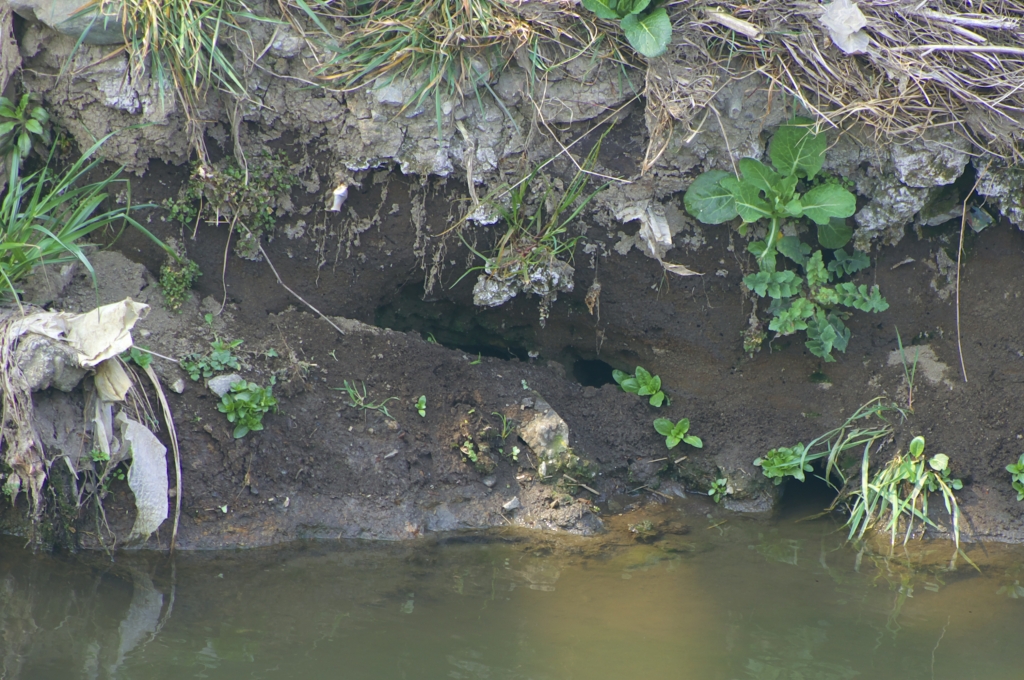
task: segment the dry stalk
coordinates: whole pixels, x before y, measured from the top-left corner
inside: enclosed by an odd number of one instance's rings
[[[181,511],[182,481],[181,463],[178,439],[172,413],[159,379],[151,365],[144,366],[144,371],[150,380],[157,394],[168,429],[174,459],[176,476],[175,491],[175,513],[169,547],[169,551],[172,555],[175,549]]]

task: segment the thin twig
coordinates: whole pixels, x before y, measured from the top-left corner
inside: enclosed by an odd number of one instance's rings
[[[344,336],[345,332],[333,322],[333,321],[284,283],[269,257],[266,253],[261,243],[258,249],[271,269],[278,283],[287,291],[319,316],[338,332]]]
[[[180,362],[178,360],[161,354],[147,348],[142,347],[137,345],[133,345],[134,348],[151,355],[177,364]]]
[[[730,162],[733,168],[734,173],[738,178],[739,174],[728,137],[717,108],[709,101],[708,106],[715,115],[718,122],[729,157]]]
[[[971,190],[964,199],[962,206],[962,215],[959,244],[957,258],[956,295],[956,329],[959,358],[965,384],[968,382],[962,350],[960,314],[960,296],[961,266],[966,222],[967,204],[971,195],[973,195],[980,181],[980,176],[975,182]]]
[[[912,46],[888,48],[893,52],[923,52],[922,56],[926,56],[936,51],[949,52],[959,52],[1005,54],[1009,54],[1019,56],[1024,56],[1024,48],[1008,46],[984,45],[979,46],[969,45],[940,44],[942,45],[918,45]]]
[[[226,271],[228,262],[231,238],[238,218],[238,211],[236,210],[231,221],[223,255],[222,266],[222,288],[223,294],[221,306],[216,315],[219,316],[223,313],[227,301],[226,278]]]
[[[564,474],[564,478],[579,487],[585,489],[590,492],[596,496],[600,496],[600,493],[595,490],[587,485],[580,482],[567,474]]]

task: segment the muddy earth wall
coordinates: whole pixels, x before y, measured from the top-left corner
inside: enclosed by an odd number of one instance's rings
[[[859,127],[829,131],[825,171],[843,178],[858,194],[854,241],[872,260],[852,281],[880,287],[890,306],[879,314],[853,314],[849,348],[828,364],[806,350],[802,335],[776,338],[753,355],[743,351],[754,299],[741,280],[758,267],[734,227],[699,224],[683,207],[683,192],[701,170],[730,169],[734,157],[764,158],[771,133],[794,111],[760,74],[721,80],[710,101],[720,113],[695,132],[660,133],[643,96],[646,73],[638,67],[571,59],[537,91],[519,54],[482,87],[434,112],[410,105],[418,84],[399,79],[350,92],[308,86],[308,49],[297,37],[256,22],[247,28],[254,44],[268,47],[246,75],[249,100],[208,97],[200,136],[213,164],[245,162],[266,149],[282,153],[297,186],[273,202],[275,225],[249,259],[228,255],[239,240],[225,222],[182,225],[161,207],[140,210],[137,219],[198,264],[203,274],[180,311],[169,311],[156,280],[166,255],[137,233],[126,232],[92,257],[98,287],[83,270],[29,285],[30,302],[75,312],[128,297],[152,305],[135,338],[166,358],[207,351],[215,339],[239,339],[240,376],[273,387],[280,403],[263,430],[235,440],[212,392],[170,360],[153,363],[166,386],[182,449],[181,549],[255,546],[303,537],[407,538],[430,532],[510,524],[583,533],[600,531],[600,514],[707,490],[717,478],[728,481],[726,509],[768,513],[784,493],[799,493],[799,482],[775,487],[752,462],[770,448],[804,442],[843,422],[859,405],[880,395],[907,404],[907,382],[897,349],[897,331],[919,359],[911,416],[897,424],[891,453],[919,434],[952,459],[968,540],[1021,541],[1021,507],[1004,468],[1021,454],[1024,417],[1018,407],[1024,376],[1024,235],[1020,175],[945,127],[913,140],[887,140]],[[44,23],[0,12],[8,34],[0,66],[8,85],[40,94],[55,121],[81,148],[114,131],[100,153],[133,173],[132,202],[158,204],[179,197],[193,171],[188,122],[175,102],[107,46],[82,44]],[[605,131],[594,172],[610,180],[572,227],[580,236],[569,277],[544,317],[536,296],[524,291],[499,307],[474,306],[476,251],[492,246],[502,230],[483,210],[467,223],[480,198],[549,159],[551,176],[566,184]],[[132,526],[134,507],[126,484],[112,482],[100,517],[94,507],[60,514],[65,525],[51,535],[83,548],[114,545]],[[81,388],[66,394],[49,390],[35,394],[43,442],[54,457],[88,439],[80,418],[86,396]],[[658,410],[613,384],[611,370],[632,371],[639,364],[659,376],[670,403]],[[704,447],[668,449],[651,423],[657,417],[688,418]],[[996,216],[996,223],[978,233],[967,228],[958,270],[962,210],[967,200]],[[0,509],[4,529],[28,535],[24,502]],[[363,388],[384,410],[353,408],[345,383]],[[569,463],[551,482],[539,469],[549,454]],[[569,451],[548,452],[549,433],[567,433]],[[342,210],[329,211],[337,185],[348,186]],[[167,525],[144,545],[167,547]],[[658,68],[677,68],[683,55],[673,52]],[[649,143],[663,141],[653,163]],[[678,276],[671,264],[700,274]]]

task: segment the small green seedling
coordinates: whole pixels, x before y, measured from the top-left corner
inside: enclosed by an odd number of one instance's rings
[[[668,449],[673,449],[681,441],[696,448],[702,448],[703,444],[701,439],[695,436],[688,434],[690,426],[690,420],[683,418],[673,425],[672,421],[666,418],[660,418],[655,420],[653,424],[656,431],[660,434],[666,437],[665,443]]]
[[[897,327],[896,331],[899,351],[905,375],[908,392],[907,398],[909,411],[913,413],[914,380],[915,381],[917,367],[920,356],[920,347],[916,348],[915,354],[912,364],[908,366],[908,362],[900,334]]]
[[[491,415],[497,416],[501,421],[501,438],[504,442],[512,433],[515,426],[515,422],[499,412],[492,412]]]
[[[1006,469],[1011,475],[1011,481],[1013,489],[1017,492],[1017,500],[1020,501],[1024,500],[1024,454],[1021,454],[1016,464],[1007,465]]]
[[[90,452],[90,457],[93,462],[106,462],[110,460],[110,454],[99,449],[92,449]]]
[[[240,339],[228,342],[216,338],[211,344],[211,351],[208,355],[190,354],[181,358],[180,365],[189,375],[193,381],[211,378],[216,374],[230,370],[240,370],[241,367],[237,357],[231,352],[244,342]]]
[[[721,477],[720,479],[716,479],[708,490],[708,494],[715,503],[720,503],[724,497],[729,494],[727,479]]]
[[[619,20],[621,28],[631,46],[638,52],[648,58],[660,56],[666,51],[671,40],[672,24],[665,8],[660,6],[661,0],[582,0],[582,5],[602,19]]]
[[[613,378],[625,392],[636,394],[640,396],[650,396],[649,402],[652,406],[661,407],[667,397],[661,389],[661,380],[659,376],[653,376],[641,366],[637,366],[635,370],[635,376],[630,376],[625,372],[618,370],[613,370]]]
[[[425,395],[421,395],[415,403],[415,407],[420,417],[425,417],[426,413],[426,399]]]
[[[127,363],[134,363],[143,369],[147,368],[152,362],[152,355],[145,347],[133,346],[131,348],[120,355],[121,360]]]
[[[331,389],[345,392],[349,398],[349,405],[354,408],[365,411],[370,410],[376,410],[388,418],[394,420],[385,405],[390,401],[399,399],[396,397],[389,397],[378,403],[373,402],[368,396],[366,387],[364,381],[361,385],[361,392],[355,388],[354,380],[351,384],[345,379],[343,388],[331,388]],[[425,407],[425,397],[421,397],[424,399],[424,409]]]
[[[472,441],[466,440],[460,448],[460,450],[467,459],[474,463],[478,462],[479,458]]]
[[[255,383],[241,380],[232,384],[228,392],[223,395],[218,406],[219,411],[226,414],[228,422],[235,425],[233,433],[234,438],[238,439],[243,437],[251,431],[261,431],[263,427],[262,421],[264,414],[272,410],[276,412],[278,403],[272,394],[272,386],[265,388],[261,387]]]

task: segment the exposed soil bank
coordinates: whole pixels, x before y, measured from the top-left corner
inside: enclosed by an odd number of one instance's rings
[[[234,441],[212,393],[187,379],[183,395],[170,395],[184,454],[182,548],[206,548],[266,544],[307,536],[400,538],[436,530],[518,524],[591,533],[601,524],[590,512],[593,502],[613,512],[645,499],[659,501],[683,489],[703,492],[714,478],[726,476],[735,490],[725,505],[739,509],[770,509],[775,491],[751,461],[769,448],[807,440],[840,422],[865,400],[880,394],[905,399],[903,367],[891,362],[897,325],[904,336],[928,339],[915,388],[915,414],[897,430],[899,445],[917,433],[951,456],[954,473],[966,482],[960,496],[969,539],[1020,540],[1020,509],[1003,468],[1017,453],[1024,420],[1015,406],[1020,381],[1022,289],[1014,274],[1024,259],[1020,232],[1003,227],[986,232],[969,252],[960,284],[966,384],[957,372],[954,295],[943,301],[936,292],[950,285],[932,267],[940,243],[910,239],[883,253],[865,280],[877,280],[892,302],[889,312],[854,322],[851,349],[834,364],[823,365],[797,342],[746,359],[737,340],[750,310],[738,286],[739,272],[665,284],[654,261],[637,255],[602,259],[603,288],[600,327],[586,311],[581,290],[556,303],[546,329],[537,329],[534,305],[517,303],[505,318],[525,330],[524,347],[540,356],[527,362],[475,356],[428,342],[416,334],[393,332],[336,317],[344,336],[311,314],[272,300],[277,282],[257,272],[267,265],[230,263],[228,287],[252,303],[231,303],[212,329],[205,327],[195,301],[179,317],[164,310],[148,272],[114,254],[96,254],[101,302],[131,296],[154,304],[140,340],[169,357],[200,349],[214,336],[245,339],[245,377],[265,384],[273,371],[285,377],[277,388],[281,412],[267,416],[267,430]],[[520,423],[530,417],[537,391],[569,425],[573,451],[592,462],[599,474],[575,500],[561,489],[538,481],[526,446],[518,464],[494,452],[495,471],[477,470],[458,449],[468,439],[485,442],[501,424],[498,412]],[[673,404],[659,411],[612,385],[583,387],[564,364],[546,357],[596,359],[627,370],[637,363],[660,375]],[[383,249],[372,247],[387,231],[364,235],[365,252],[380,254],[342,289],[297,283],[298,291],[331,315],[350,300],[382,294],[390,277]],[[667,452],[649,422],[661,415],[689,418],[705,449]],[[372,398],[397,397],[387,405],[395,420],[349,407],[341,388],[344,380],[364,382]],[[133,510],[127,486],[115,483],[106,502],[110,529],[121,536],[132,526]],[[61,304],[72,309],[91,309],[96,296],[84,276]],[[111,540],[87,510],[77,536],[86,547]],[[708,271],[731,254],[722,246],[719,253],[706,253],[693,267]],[[157,362],[167,384],[185,376],[176,366]],[[273,260],[288,262],[285,242],[267,250]],[[420,419],[412,405],[420,394],[427,396],[427,416]],[[398,230],[389,237],[396,252],[405,251]],[[454,302],[441,300],[422,307],[454,307]],[[167,545],[166,530],[151,545]],[[522,507],[503,509],[515,497]],[[273,347],[281,358],[264,356]],[[400,286],[387,299],[401,298]]]
[[[1006,221],[968,238],[959,279],[959,318],[966,378],[959,371],[955,262],[960,222],[922,229],[922,212],[945,186],[958,206],[970,190],[974,172],[960,143],[861,148],[856,133],[839,137],[829,155],[830,169],[853,181],[862,197],[857,239],[865,247],[884,241],[854,283],[878,284],[891,307],[878,315],[853,314],[851,346],[832,365],[819,362],[794,335],[749,358],[740,343],[752,309],[741,279],[757,267],[734,229],[702,226],[684,213],[681,193],[697,167],[728,166],[729,152],[717,132],[673,148],[647,176],[639,173],[649,134],[640,104],[616,89],[596,88],[601,112],[622,107],[599,156],[599,171],[632,179],[605,192],[574,227],[583,237],[574,256],[575,288],[560,295],[542,327],[535,298],[522,294],[500,308],[480,309],[471,304],[474,275],[458,280],[478,259],[447,229],[455,224],[482,172],[496,184],[579,136],[583,153],[598,137],[568,113],[563,129],[538,131],[534,148],[512,129],[530,130],[524,101],[506,117],[492,99],[462,120],[477,125],[465,149],[446,137],[439,151],[433,119],[396,117],[397,105],[375,91],[318,97],[306,89],[269,79],[264,107],[228,132],[225,112],[214,110],[206,141],[214,156],[230,157],[236,148],[281,150],[303,185],[279,204],[275,237],[264,245],[283,281],[340,327],[340,332],[299,304],[277,281],[266,263],[231,258],[221,276],[229,229],[203,223],[194,230],[166,220],[165,209],[146,210],[140,219],[163,239],[175,239],[204,272],[192,298],[177,315],[166,310],[154,277],[165,256],[137,234],[123,234],[112,253],[95,254],[99,290],[83,274],[51,304],[78,312],[129,296],[153,306],[138,341],[169,357],[208,350],[213,337],[242,339],[243,377],[265,384],[275,375],[280,411],[266,417],[266,429],[235,441],[212,393],[167,361],[154,364],[167,386],[184,379],[184,393],[169,395],[183,451],[181,548],[255,546],[305,537],[405,538],[427,532],[508,524],[591,533],[602,527],[594,506],[606,513],[692,491],[704,493],[714,479],[728,479],[727,508],[769,511],[779,493],[751,462],[770,448],[804,442],[839,424],[861,404],[881,394],[906,404],[903,366],[892,361],[897,332],[922,350],[912,417],[898,426],[892,452],[920,433],[931,451],[949,453],[954,476],[963,479],[964,540],[1023,541],[1020,505],[1004,468],[1021,453],[1024,417],[1017,405],[1024,380],[1024,236]],[[26,82],[46,94],[59,122],[76,135],[125,128],[150,114],[112,107],[101,95],[118,72],[74,81],[80,93],[46,83],[70,50],[66,40],[28,23],[19,26]],[[122,131],[111,156],[146,174],[133,184],[133,201],[159,203],[178,194],[190,172],[179,113],[147,128]],[[501,442],[502,417],[520,427],[541,414],[544,401],[565,421],[574,453],[591,464],[596,477],[555,485],[538,480],[536,453],[514,436]],[[720,95],[743,103],[721,123],[737,153],[761,156],[769,129],[783,120],[784,106],[763,83],[734,83]],[[63,539],[86,548],[109,544],[132,525],[132,503],[126,485],[114,481],[101,520],[92,507],[64,516]],[[677,278],[652,257],[629,210],[643,208],[666,217],[673,244],[659,255],[703,275]],[[661,377],[672,404],[659,410],[609,384],[611,368],[632,371],[639,364]],[[650,422],[660,417],[689,418],[704,448],[668,450]],[[342,386],[360,384],[395,417],[350,407]],[[326,211],[325,196],[341,178],[350,183],[348,202],[340,213]],[[463,234],[478,250],[495,242],[494,227],[472,226]],[[46,435],[53,454],[83,441],[53,427]],[[24,506],[2,508],[0,517],[10,531],[24,531]],[[81,414],[83,395],[73,391],[64,412]],[[486,457],[475,466],[463,452],[468,440]],[[560,160],[551,173],[571,179],[573,166]],[[165,528],[146,545],[167,547],[170,532]],[[587,305],[594,283],[600,284],[599,306]],[[39,407],[66,397],[40,392]],[[287,71],[298,63],[281,56],[274,66]],[[424,394],[427,415],[418,415],[413,403]],[[100,53],[90,48],[74,58],[88,62]],[[393,165],[425,174],[403,176]]]

